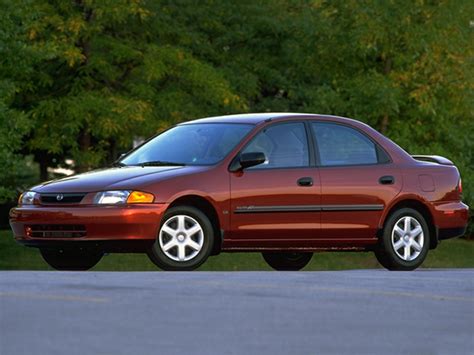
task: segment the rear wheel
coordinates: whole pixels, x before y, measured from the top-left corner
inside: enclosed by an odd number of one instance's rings
[[[430,243],[429,228],[423,216],[416,210],[409,208],[404,208],[394,212],[388,219],[383,231],[383,235],[378,247],[375,251],[376,258],[382,266],[390,270],[414,270],[422,264],[427,255]]]
[[[274,269],[280,271],[296,271],[300,270],[306,266],[310,261],[314,253],[262,253],[264,260]]]
[[[90,269],[96,265],[100,261],[102,257],[102,253],[96,253],[81,251],[68,251],[52,249],[41,249],[40,251],[43,258],[51,267],[57,270],[68,271],[85,271]]]
[[[168,210],[165,214],[156,240],[148,255],[152,262],[162,269],[171,271],[190,270],[194,270],[204,263],[211,253],[214,240],[214,233],[212,225],[207,216],[199,210],[193,207],[187,206],[177,206]]]

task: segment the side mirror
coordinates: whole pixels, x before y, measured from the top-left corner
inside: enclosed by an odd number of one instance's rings
[[[248,153],[243,153],[236,157],[232,162],[229,169],[231,172],[235,172],[241,170],[264,163],[266,160],[266,155],[262,152],[252,152]]]

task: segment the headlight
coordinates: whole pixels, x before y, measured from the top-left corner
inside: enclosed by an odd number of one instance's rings
[[[97,204],[125,204],[129,195],[130,195],[130,191],[103,191],[105,192],[101,192],[97,193],[94,199],[94,203]]]
[[[115,191],[105,191],[97,193],[93,200],[95,204],[127,204],[136,203],[152,203],[154,200],[154,195],[149,193],[137,191],[121,190]]]
[[[30,205],[34,204],[35,199],[38,195],[39,194],[33,191],[26,191],[20,195],[18,202],[19,205]]]

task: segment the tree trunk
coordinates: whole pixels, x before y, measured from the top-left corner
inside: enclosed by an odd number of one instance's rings
[[[116,161],[118,157],[117,146],[116,140],[113,138],[109,141],[110,144],[109,148],[109,152],[108,156],[107,163],[111,164]]]
[[[85,125],[81,131],[79,138],[79,142],[80,160],[76,162],[76,172],[80,173],[88,171],[90,168],[90,163],[84,159],[88,154],[83,154],[88,152],[91,146],[91,136],[86,122]],[[76,45],[81,51],[84,57],[84,59],[81,65],[83,67],[87,65],[89,61],[90,51],[90,43],[88,37],[82,37],[77,41]],[[75,0],[76,5],[82,10],[84,20],[89,23],[92,21],[93,15],[93,10],[90,8],[88,8],[83,0]],[[89,83],[88,89],[92,89],[92,87]]]
[[[388,114],[385,114],[382,118],[380,126],[380,132],[384,134],[386,133],[388,128],[389,122],[389,118]]]
[[[79,149],[81,154],[82,152],[80,159],[77,163],[76,168],[76,172],[80,173],[88,171],[90,167],[90,165],[86,160],[85,162],[84,158],[86,154],[89,150],[91,145],[91,138],[90,134],[87,129],[86,127],[81,133],[79,139]]]
[[[49,180],[48,171],[48,157],[46,152],[42,151],[41,151],[36,154],[35,155],[35,160],[38,162],[39,166],[40,179],[41,181],[45,181]]]
[[[380,126],[380,130],[384,135],[387,131],[389,124],[389,117],[388,113],[385,113],[382,118]],[[392,69],[392,60],[389,56],[384,62],[384,66],[383,71],[384,75],[388,76]]]

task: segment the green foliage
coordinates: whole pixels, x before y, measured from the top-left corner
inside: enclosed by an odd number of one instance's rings
[[[34,128],[25,141],[27,151],[39,156],[46,154],[73,158],[79,171],[94,167],[116,158],[116,149],[127,149],[135,136],[149,136],[170,124],[197,115],[237,110],[243,107],[224,76],[205,61],[197,59],[187,49],[159,42],[153,33],[155,14],[148,9],[143,1],[51,1],[31,1],[19,14],[26,14],[16,36],[35,58],[29,76],[21,82],[12,107],[25,113]]]
[[[9,109],[6,103],[0,100],[0,166],[2,167],[0,170],[0,203],[14,199],[18,194],[20,189],[25,188],[21,181],[25,178],[25,162],[20,155],[14,152],[21,147],[19,147],[23,133],[27,131],[28,127],[27,121],[22,113],[15,110]]]
[[[11,137],[2,150],[2,160],[18,160],[12,154],[20,148],[23,155],[32,153],[44,166],[72,157],[79,172],[112,161],[120,151],[127,150],[135,137],[147,137],[172,124],[193,118],[239,112],[292,111],[336,114],[363,120],[381,131],[412,153],[439,154],[454,160],[462,173],[466,201],[474,206],[474,81],[474,43],[471,22],[472,2],[468,0],[430,2],[422,0],[408,1],[305,0],[248,2],[178,1],[111,0],[107,1],[89,0],[66,1],[26,0],[16,4],[6,0],[0,0],[3,14],[0,25],[0,109],[2,132]],[[16,144],[23,137],[23,148]]]
[[[18,33],[17,14],[13,7],[7,3],[0,3],[0,10],[12,13],[12,17],[0,16],[0,167],[0,203],[14,199],[24,186],[24,181],[28,176],[28,170],[27,163],[23,157],[17,153],[21,146],[21,138],[29,131],[31,124],[23,111],[14,108],[14,101],[19,89],[18,83],[30,67],[30,62],[27,58],[29,52],[25,50],[24,45],[17,37]],[[19,53],[19,59],[14,58]]]

